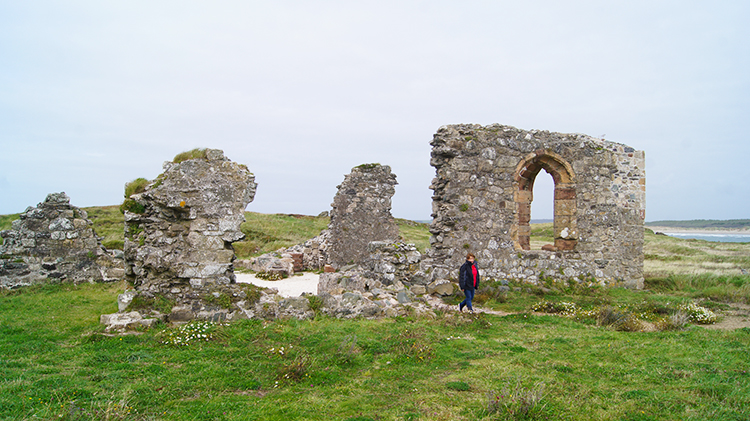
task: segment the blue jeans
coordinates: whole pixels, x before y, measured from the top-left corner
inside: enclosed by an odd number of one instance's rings
[[[461,304],[466,305],[470,311],[473,311],[472,302],[475,292],[475,290],[471,289],[472,290],[467,289],[463,290],[465,295],[465,300],[462,301]]]

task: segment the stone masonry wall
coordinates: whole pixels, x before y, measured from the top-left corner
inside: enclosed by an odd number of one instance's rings
[[[204,158],[190,159],[179,163],[165,162],[163,173],[149,184],[144,192],[131,195],[130,199],[142,206],[142,212],[125,211],[125,255],[127,276],[135,287],[134,297],[143,303],[161,299],[174,304],[167,320],[182,321],[195,318],[212,319],[230,318],[233,312],[240,311],[235,302],[246,298],[242,288],[235,287],[233,242],[245,238],[239,227],[245,221],[244,210],[254,197],[256,189],[253,174],[244,166],[225,158],[222,150],[206,149]]]
[[[430,188],[434,191],[431,248],[424,264],[431,272],[432,279],[455,278],[467,252],[474,252],[484,277],[524,280],[530,282],[584,280],[605,284],[641,288],[643,284],[643,220],[645,216],[645,154],[624,145],[580,134],[565,134],[534,130],[528,131],[496,124],[488,126],[466,124],[441,127],[432,140],[431,164],[436,170],[436,176]],[[529,224],[534,182],[540,170],[545,170],[555,181],[554,206],[554,244],[545,245],[543,250],[531,250]]]
[[[396,178],[390,167],[378,164],[365,164],[354,168],[341,184],[332,204],[328,256],[329,262],[335,267],[366,262],[369,257],[368,244],[373,241],[396,241],[399,237],[398,227],[391,214],[391,198],[395,192]]]
[[[43,202],[34,207],[28,207],[12,225],[12,229],[0,232],[5,241],[0,247],[0,288],[14,288],[52,280],[78,283],[83,282],[101,282],[120,280],[124,275],[122,256],[117,257],[105,250],[92,227],[93,223],[88,218],[86,211],[70,204],[70,199],[65,192],[49,194]]]

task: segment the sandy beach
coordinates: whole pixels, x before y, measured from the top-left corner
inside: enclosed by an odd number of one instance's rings
[[[266,288],[273,288],[277,289],[280,295],[286,297],[295,297],[299,296],[303,293],[308,293],[317,294],[317,290],[319,279],[319,275],[314,273],[305,272],[277,281],[268,281],[257,278],[254,274],[240,273],[235,274],[238,283],[249,283]]]

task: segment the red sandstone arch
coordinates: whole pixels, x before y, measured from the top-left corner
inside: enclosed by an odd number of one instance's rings
[[[555,184],[554,193],[554,230],[555,240],[554,249],[559,250],[573,250],[577,243],[576,196],[575,174],[570,164],[553,151],[539,150],[523,158],[516,168],[515,177],[517,188],[514,196],[517,212],[514,240],[517,248],[530,251],[530,227],[531,203],[533,199],[533,188],[536,177],[543,168],[552,176]]]

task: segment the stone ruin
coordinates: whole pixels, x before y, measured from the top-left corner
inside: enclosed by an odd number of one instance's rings
[[[486,126],[465,124],[440,127],[432,141],[431,164],[437,172],[430,188],[434,191],[431,248],[424,264],[432,279],[455,279],[467,252],[475,253],[481,271],[486,278],[519,280],[534,283],[581,281],[638,288],[643,288],[643,221],[645,217],[645,157],[643,152],[624,145],[580,134],[565,134],[534,130],[528,131],[497,124]],[[552,176],[554,183],[554,243],[545,245],[539,250],[532,250],[530,242],[530,219],[534,182],[542,169]]]
[[[204,156],[179,162],[165,162],[163,173],[145,187],[145,191],[129,196],[136,204],[125,211],[125,240],[124,249],[127,278],[136,289],[122,294],[118,300],[120,313],[102,316],[102,322],[114,328],[130,325],[149,325],[157,320],[176,322],[194,319],[223,320],[247,313],[253,304],[248,297],[252,288],[235,284],[233,243],[245,237],[239,226],[245,221],[244,210],[254,197],[256,187],[253,174],[244,166],[225,158],[222,150],[205,149]],[[139,310],[124,313],[126,309]]]
[[[378,164],[364,164],[352,169],[351,173],[347,175],[341,185],[337,186],[338,190],[333,200],[329,227],[330,233],[330,246],[328,252],[329,263],[336,268],[351,264],[362,263],[368,259],[367,245],[373,241],[397,241],[399,237],[399,230],[391,214],[391,198],[395,192],[396,178],[390,167]]]
[[[274,269],[290,275],[302,270],[338,269],[321,274],[318,291],[319,311],[338,317],[370,317],[391,316],[413,311],[429,314],[441,305],[435,296],[453,295],[457,270],[469,250],[477,256],[484,279],[519,280],[542,285],[558,282],[590,282],[639,288],[643,287],[643,220],[645,216],[645,160],[643,151],[585,135],[529,131],[495,124],[442,126],[434,136],[431,164],[435,167],[431,248],[426,256],[401,241],[390,209],[396,178],[387,166],[368,164],[355,167],[340,186],[333,203],[329,229],[305,243],[241,263],[259,271]],[[115,280],[124,273],[136,288],[118,297],[119,313],[101,316],[111,330],[150,324],[158,320],[180,322],[193,319],[228,320],[239,318],[313,317],[310,297],[281,298],[273,292],[235,283],[233,242],[244,238],[239,226],[244,220],[244,208],[254,197],[256,185],[248,169],[225,158],[222,151],[207,149],[203,157],[164,164],[164,173],[128,199],[134,205],[125,212],[125,270],[115,264],[91,229],[84,211],[71,206],[65,194],[51,195],[37,208],[30,208],[3,235],[1,280],[7,288],[12,277],[19,286],[32,279]],[[532,251],[530,220],[534,181],[543,168],[554,180],[554,240]]]
[[[5,242],[0,246],[0,288],[14,288],[52,281],[79,283],[86,282],[106,282],[121,280],[124,274],[122,256],[118,251],[110,252],[103,247],[101,241],[92,228],[93,223],[88,218],[86,211],[70,204],[70,199],[65,192],[49,194],[43,202],[34,207],[28,207],[18,220],[13,221],[11,229],[0,232]]]
[[[410,313],[434,315],[434,309],[443,305],[436,296],[452,295],[455,287],[447,280],[431,282],[421,268],[421,253],[412,245],[403,243],[400,238],[397,224],[390,213],[391,199],[395,191],[395,175],[391,173],[390,167],[377,164],[365,164],[354,168],[339,187],[333,202],[329,227],[318,236],[304,243],[241,262],[243,266],[258,272],[279,273],[289,276],[300,270],[320,270],[327,266],[332,270],[321,273],[317,294],[321,301],[320,311],[331,316],[345,318],[395,316]],[[304,299],[277,299],[278,305],[267,299],[266,304],[280,317],[308,317],[312,315]]]

